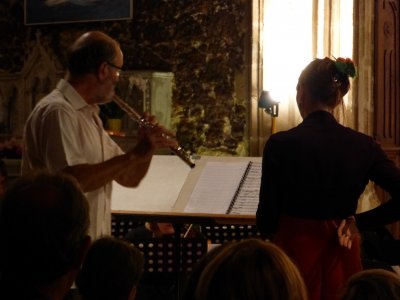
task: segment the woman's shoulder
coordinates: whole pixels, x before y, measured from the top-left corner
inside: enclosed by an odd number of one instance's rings
[[[345,126],[341,125],[343,136],[347,136],[350,139],[354,140],[355,142],[362,143],[374,144],[376,143],[373,137],[367,134]]]

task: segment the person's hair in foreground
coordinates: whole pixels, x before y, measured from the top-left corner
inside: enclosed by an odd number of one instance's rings
[[[111,237],[102,237],[95,241],[90,248],[87,254],[80,272],[77,277],[76,284],[80,293],[85,300],[100,300],[105,299],[123,300],[134,299],[136,295],[136,289],[144,269],[144,258],[142,253],[127,241]]]
[[[400,299],[400,276],[393,272],[382,269],[368,269],[355,274],[351,277],[349,279],[346,285],[340,300],[369,300],[392,299]]]
[[[211,259],[204,258],[206,262],[200,266],[202,270],[196,274],[198,280],[193,292],[194,296],[193,299],[200,300],[226,299],[233,300],[259,300],[263,299],[278,300],[303,300],[307,299],[306,287],[300,274],[297,268],[287,255],[277,246],[269,242],[258,239],[253,238],[235,242],[230,242],[222,246],[224,248],[213,250]]]
[[[15,288],[22,289],[13,291],[17,294],[24,290],[38,291],[51,285],[60,278],[69,274],[65,287],[68,291],[81,264],[87,248],[90,242],[90,238],[87,234],[89,225],[89,209],[88,202],[75,179],[64,174],[52,174],[45,171],[19,177],[10,185],[0,206],[0,238],[2,242],[0,249],[0,280],[3,285],[9,283]]]

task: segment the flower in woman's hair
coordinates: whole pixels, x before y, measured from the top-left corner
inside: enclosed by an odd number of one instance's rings
[[[340,57],[336,59],[335,60],[335,66],[338,71],[343,74],[350,77],[354,78],[356,75],[356,68],[354,62],[349,58],[344,58]]]

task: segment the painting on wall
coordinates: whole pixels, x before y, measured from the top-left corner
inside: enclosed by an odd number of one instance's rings
[[[25,25],[36,25],[40,24],[82,22],[117,20],[127,20],[132,18],[132,0],[33,0],[25,0],[24,4],[25,12]]]

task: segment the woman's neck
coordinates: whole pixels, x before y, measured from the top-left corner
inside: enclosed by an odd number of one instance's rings
[[[304,108],[302,115],[303,119],[304,119],[310,114],[316,111],[325,111],[329,113],[333,114],[333,109],[319,102],[315,103],[312,103],[312,105],[308,105],[308,106]]]

